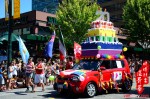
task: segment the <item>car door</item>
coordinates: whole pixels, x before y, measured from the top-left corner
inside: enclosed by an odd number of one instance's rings
[[[105,69],[100,71],[102,72],[101,76],[102,74],[101,78],[101,82],[109,82],[110,80],[111,74],[111,70],[110,66],[111,68],[110,64],[110,60],[103,60],[101,66],[99,67],[105,67]]]
[[[113,78],[112,76],[113,80],[121,80],[123,75],[122,75],[125,70],[123,62],[120,60],[112,60],[111,63],[111,65],[112,74]]]

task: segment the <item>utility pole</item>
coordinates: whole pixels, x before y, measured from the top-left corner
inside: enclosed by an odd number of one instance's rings
[[[10,63],[12,59],[12,0],[9,0],[8,9],[9,16],[8,25],[8,41],[7,54],[7,73],[8,75],[9,64],[10,66],[9,62]]]

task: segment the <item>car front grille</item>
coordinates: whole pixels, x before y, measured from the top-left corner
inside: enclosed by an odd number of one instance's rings
[[[63,78],[59,77],[58,80],[66,80],[64,81],[69,80],[71,79],[67,78]]]
[[[67,77],[63,77],[59,76],[57,77],[59,81],[71,81],[71,78]]]

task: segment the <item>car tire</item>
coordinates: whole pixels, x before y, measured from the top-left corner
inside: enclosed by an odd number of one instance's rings
[[[132,84],[132,80],[126,79],[123,84],[122,89],[123,92],[129,92],[131,90]]]
[[[85,92],[86,97],[92,98],[93,97],[96,95],[97,89],[95,85],[93,84],[95,83],[89,82],[86,87]]]

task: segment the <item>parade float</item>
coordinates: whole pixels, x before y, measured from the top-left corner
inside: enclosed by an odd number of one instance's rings
[[[127,61],[121,52],[122,52],[122,48],[123,46],[121,42],[119,42],[116,36],[116,32],[115,32],[113,24],[109,19],[109,13],[107,12],[101,12],[100,15],[101,15],[99,18],[92,22],[91,29],[89,29],[87,34],[86,35],[86,40],[81,44],[82,50],[82,58],[79,63],[75,64],[72,69],[61,71],[59,75],[56,77],[56,81],[54,85],[54,90],[56,90],[60,93],[64,93],[64,92],[68,94],[68,92],[77,94],[78,93],[84,93],[87,97],[91,97],[95,96],[96,93],[102,93],[102,91],[104,91],[108,94],[108,90],[115,89],[119,90],[120,87],[124,92],[127,92],[131,90],[132,84],[132,80],[131,78],[129,66]],[[123,49],[126,50],[128,49]]]
[[[94,57],[96,56],[98,58],[102,57],[104,58],[108,57],[106,58],[120,57],[120,53],[122,52],[122,48],[123,46],[121,42],[119,42],[117,37],[116,36],[116,29],[115,31],[114,26],[112,22],[110,22],[109,15],[109,13],[107,12],[103,12],[100,17],[96,20],[92,22],[91,26],[92,28],[88,30],[88,33],[86,35],[87,39],[86,37],[85,43],[84,41],[81,45],[82,47],[82,57],[85,58]]]

